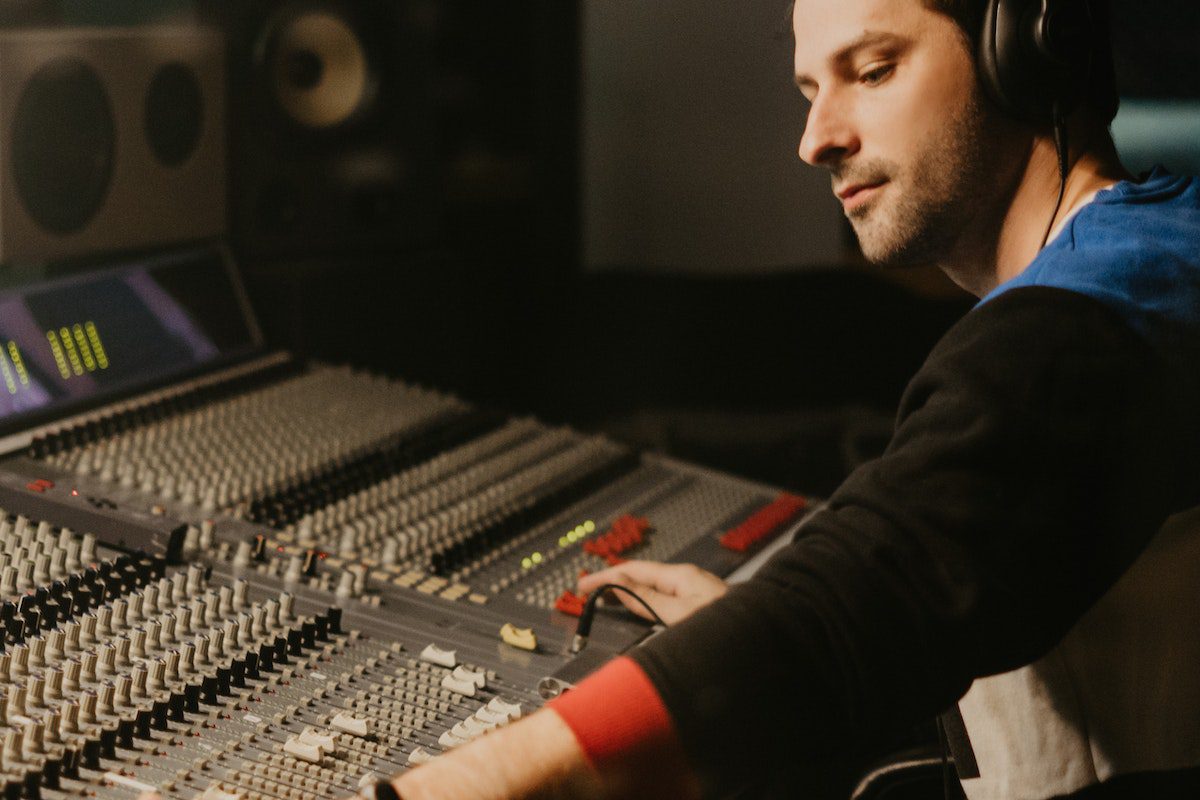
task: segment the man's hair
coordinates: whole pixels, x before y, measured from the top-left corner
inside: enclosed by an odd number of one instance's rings
[[[1091,4],[1096,30],[1093,38],[1092,61],[1089,83],[1083,102],[1104,124],[1111,123],[1117,112],[1119,103],[1112,53],[1110,24],[1111,16],[1109,0],[1085,0]],[[986,0],[922,0],[927,7],[954,20],[959,27],[970,50],[973,54],[977,51],[982,30]],[[788,5],[784,31],[790,32],[794,1]]]
[[[1111,122],[1117,113],[1119,102],[1113,62],[1110,25],[1111,15],[1109,0],[1083,0],[1090,4],[1095,26],[1091,56],[1092,62],[1088,85],[1082,103],[1106,124]],[[983,26],[983,17],[988,0],[922,0],[927,7],[954,20],[963,32],[973,52],[977,50]]]

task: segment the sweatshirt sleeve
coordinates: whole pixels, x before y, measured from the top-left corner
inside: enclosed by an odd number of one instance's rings
[[[690,765],[709,787],[729,786],[784,759],[859,747],[937,714],[955,702],[977,676],[1002,672],[1033,661],[1052,647],[1133,561],[1168,514],[1196,501],[1196,430],[1183,410],[1193,400],[1152,349],[1105,305],[1058,288],[1015,289],[974,309],[943,338],[905,392],[894,435],[884,455],[856,470],[789,544],[746,584],[630,653],[661,697]]]

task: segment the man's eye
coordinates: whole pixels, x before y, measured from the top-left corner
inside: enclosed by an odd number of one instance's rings
[[[860,75],[860,82],[868,86],[874,86],[878,85],[888,78],[894,70],[894,66],[889,64],[879,66],[869,70]]]

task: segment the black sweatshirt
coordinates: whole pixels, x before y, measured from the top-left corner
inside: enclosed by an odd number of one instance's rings
[[[1200,502],[1197,365],[1155,351],[1107,306],[1069,290],[1032,287],[1011,290],[967,314],[939,343],[904,393],[893,438],[883,456],[857,469],[796,537],[750,581],[631,653],[663,697],[691,763],[711,786],[727,786],[786,761],[864,746],[945,710],[964,694],[974,678],[1029,664],[1050,649],[1131,564],[1168,515]]]

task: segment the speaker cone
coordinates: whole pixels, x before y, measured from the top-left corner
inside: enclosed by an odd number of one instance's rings
[[[115,129],[112,109],[102,81],[90,66],[82,60],[68,57],[49,61],[29,78],[17,103],[12,125],[12,164],[17,194],[29,215],[40,227],[57,234],[68,234],[82,229],[99,210],[107,194],[113,171],[115,152]]]
[[[352,27],[341,17],[329,12],[311,12],[284,19],[268,42],[265,67],[273,94],[279,106],[294,122],[311,129],[330,129],[350,121],[369,101],[371,82],[367,54],[360,38]]]

